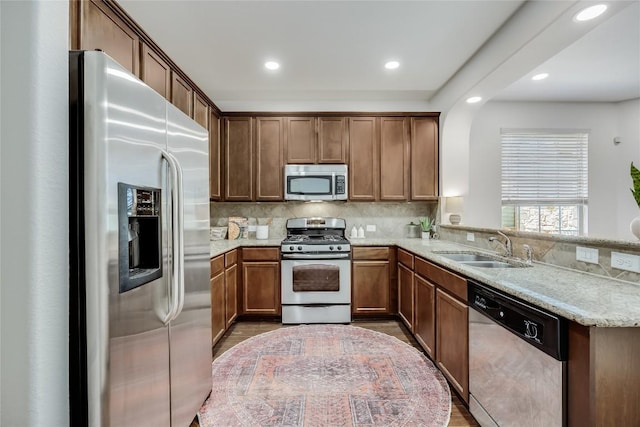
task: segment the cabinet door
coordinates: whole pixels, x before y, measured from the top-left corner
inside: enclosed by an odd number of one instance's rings
[[[438,195],[438,126],[436,118],[428,117],[422,118],[411,118],[411,200],[434,200]]]
[[[380,200],[407,200],[409,191],[409,149],[408,120],[403,117],[381,117],[380,123]]]
[[[80,49],[85,50],[101,49],[136,76],[139,76],[139,48],[140,40],[136,33],[124,22],[119,18],[101,1],[82,1],[82,16],[80,42]]]
[[[225,276],[224,272],[222,272],[210,279],[211,305],[211,317],[212,339],[212,343],[216,343],[224,333],[226,328],[225,313]]]
[[[256,120],[256,201],[280,201],[284,200],[283,168],[283,143],[284,137],[283,122],[282,118],[273,117],[265,118],[258,117]]]
[[[145,44],[142,45],[141,70],[141,78],[146,84],[152,88],[166,99],[170,101],[171,89],[171,69],[168,63],[155,52]]]
[[[253,125],[252,118],[248,117],[232,117],[224,119],[224,147],[225,165],[224,170],[225,184],[225,201],[251,201],[253,196],[253,169],[252,165],[253,153]]]
[[[318,120],[318,163],[346,163],[347,145],[346,119],[341,117],[320,117]]]
[[[220,119],[212,109],[211,109],[209,123],[210,123],[209,134],[209,149],[210,199],[218,201],[222,199],[222,153],[220,139]]]
[[[389,314],[389,261],[352,261],[352,314]]]
[[[409,330],[413,332],[414,290],[414,276],[413,271],[409,269],[405,266],[399,263],[398,264],[398,312],[401,318]]]
[[[225,324],[227,328],[230,326],[237,317],[238,312],[237,293],[237,283],[238,269],[237,264],[235,264],[225,270]]]
[[[172,82],[171,103],[190,117],[193,117],[192,113],[193,101],[193,90],[189,84],[176,73],[172,71]]]
[[[414,277],[415,283],[415,310],[414,333],[416,339],[432,359],[435,358],[435,302],[435,286],[423,278],[416,274]]]
[[[359,117],[357,118],[350,118],[349,125],[349,156],[350,160],[349,167],[349,199],[363,201],[376,201],[378,192],[378,144],[377,119],[374,117]]]
[[[209,128],[209,106],[205,99],[196,92],[193,97],[194,101],[193,110],[193,119],[199,124],[203,127],[208,130]]]
[[[255,314],[278,315],[281,313],[280,300],[280,273],[279,262],[267,261],[263,262],[246,262],[242,264],[243,300],[243,314]]]
[[[468,306],[441,290],[437,288],[436,293],[436,357],[437,365],[453,386],[459,393],[466,403],[468,400]]]
[[[316,143],[317,139],[316,124],[316,119],[311,117],[289,117],[287,121],[286,156],[286,164],[312,164],[316,162]]]

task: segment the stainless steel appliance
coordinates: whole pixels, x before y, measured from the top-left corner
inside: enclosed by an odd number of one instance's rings
[[[347,200],[348,192],[348,169],[346,164],[319,164],[317,165],[285,165],[284,176],[284,187],[285,200]]]
[[[469,371],[470,411],[481,426],[524,427],[532,426],[549,427],[566,425],[565,396],[566,363],[567,351],[567,329],[566,320],[546,311],[485,286],[469,281],[468,299],[472,305],[469,311]]]
[[[72,426],[188,426],[211,389],[211,354],[209,265],[208,132],[105,54],[94,52],[70,52],[70,259],[70,409]]]
[[[351,247],[345,236],[346,223],[344,219],[336,218],[296,218],[287,220],[287,238],[281,242],[281,284],[282,324],[315,323],[351,323],[351,263],[350,259]]]

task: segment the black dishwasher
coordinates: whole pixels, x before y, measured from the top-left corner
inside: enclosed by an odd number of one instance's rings
[[[533,426],[566,426],[566,386],[567,330],[566,319],[489,287],[469,280],[468,292],[469,310],[469,373],[470,411],[482,426],[520,427]]]

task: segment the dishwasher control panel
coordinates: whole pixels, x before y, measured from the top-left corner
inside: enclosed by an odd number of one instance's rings
[[[468,298],[472,309],[476,310],[531,344],[558,360],[567,360],[567,324],[566,319],[523,301],[484,285],[469,281]]]

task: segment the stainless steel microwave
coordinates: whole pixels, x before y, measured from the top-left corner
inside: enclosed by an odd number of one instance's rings
[[[285,165],[284,174],[284,186],[285,200],[347,200],[348,186],[348,170],[347,165],[343,164],[294,165]]]

